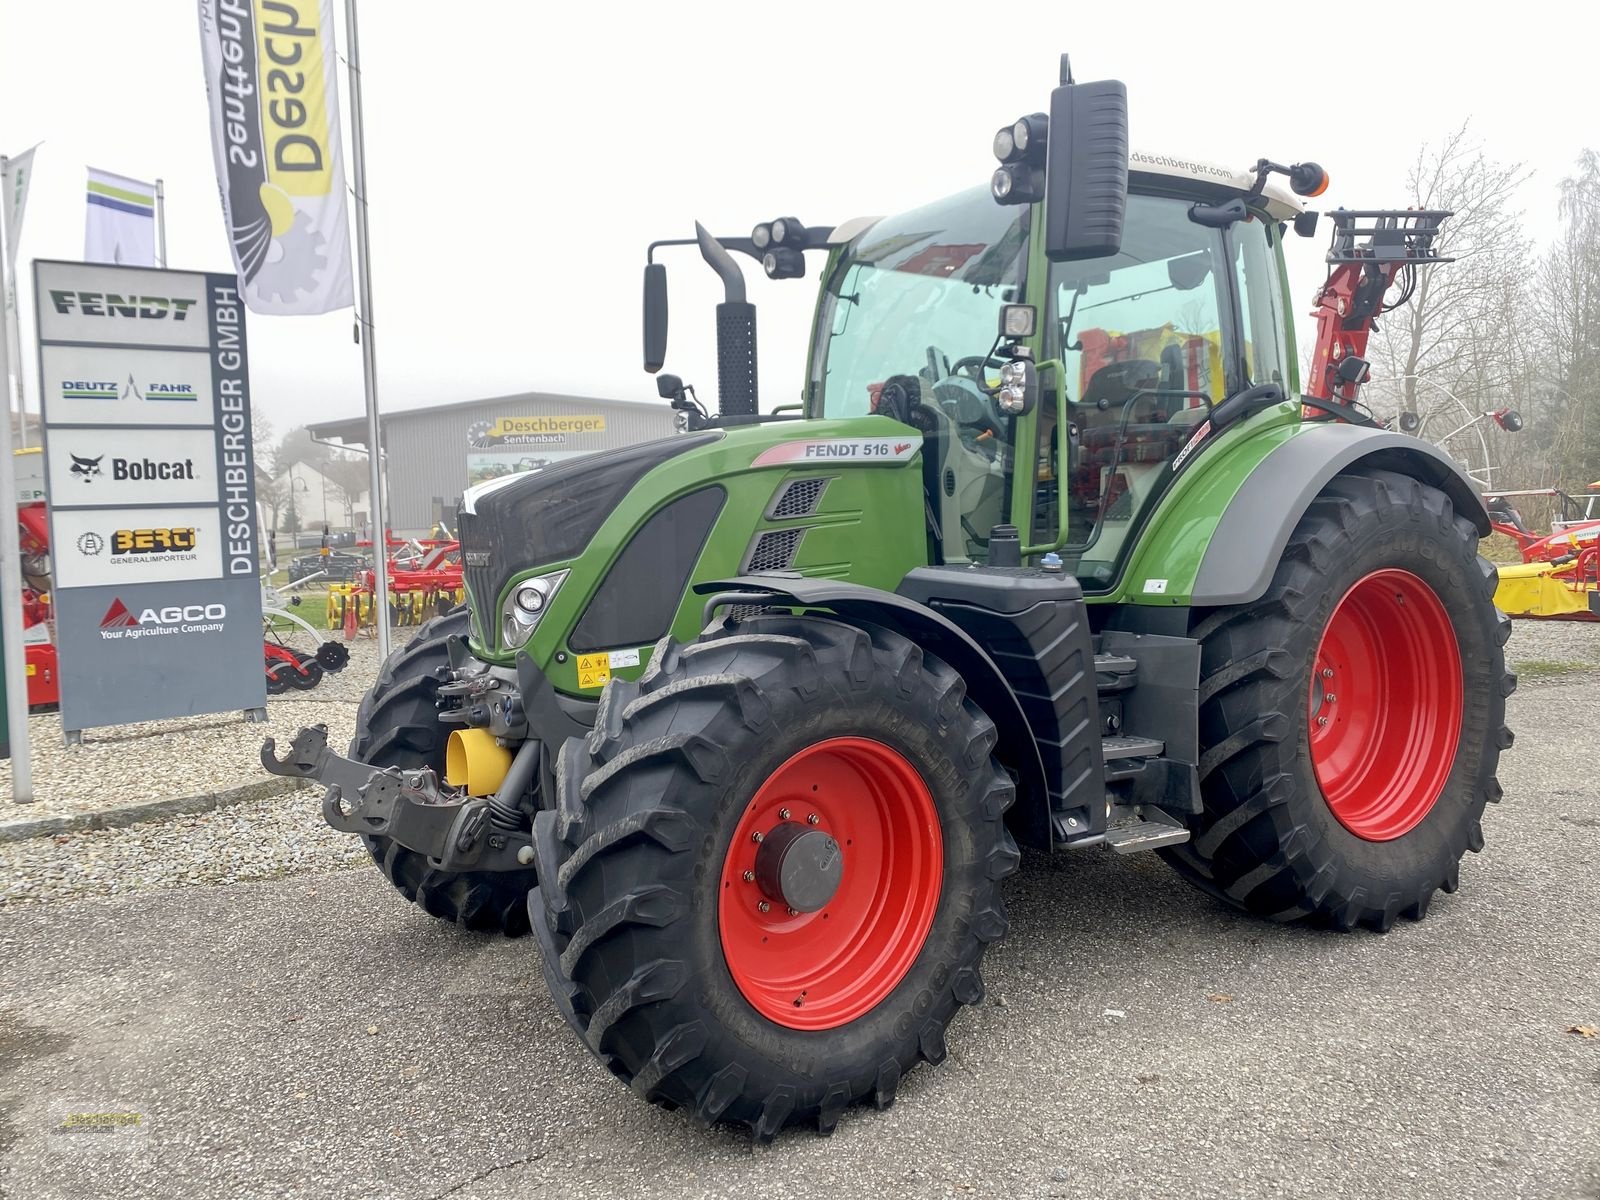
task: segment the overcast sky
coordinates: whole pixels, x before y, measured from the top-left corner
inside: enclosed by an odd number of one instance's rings
[[[537,389],[654,401],[640,362],[640,271],[650,239],[690,235],[696,217],[721,234],[745,234],[756,221],[791,214],[812,225],[895,211],[988,180],[993,129],[1047,104],[1061,50],[1071,52],[1078,79],[1121,78],[1128,86],[1134,146],[1245,167],[1260,156],[1321,161],[1333,178],[1323,207],[1402,206],[1405,172],[1421,141],[1440,138],[1468,115],[1491,156],[1523,160],[1535,174],[1521,197],[1530,233],[1544,240],[1555,230],[1555,188],[1584,145],[1600,145],[1599,4],[1524,0],[1511,9],[1461,3],[1307,5],[940,3],[581,5],[479,0],[446,5],[370,0],[361,7],[380,397],[387,410]],[[165,182],[170,265],[199,270],[232,270],[213,172],[194,2],[87,0],[51,4],[0,0],[0,152],[15,154],[40,140],[21,259],[82,257],[86,165]],[[250,317],[254,400],[278,429],[362,412],[361,366],[348,312],[316,318]],[[818,259],[809,280],[756,284],[763,407],[798,398]],[[668,367],[714,397],[713,277],[690,250],[671,259],[672,317]],[[1303,311],[1321,274],[1323,240],[1290,243],[1292,295]],[[30,407],[36,409],[31,290],[24,265],[22,299]]]

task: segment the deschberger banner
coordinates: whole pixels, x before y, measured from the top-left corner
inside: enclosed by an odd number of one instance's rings
[[[223,207],[246,305],[253,311],[278,315],[319,314],[353,305],[350,253],[339,130],[332,0],[199,0],[201,35],[216,166]]]

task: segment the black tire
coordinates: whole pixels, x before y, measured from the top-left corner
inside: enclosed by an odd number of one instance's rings
[[[435,704],[440,668],[448,667],[447,639],[467,633],[469,613],[464,609],[428,622],[405,647],[392,653],[360,706],[349,756],[367,764],[411,768],[427,765],[443,772],[448,730],[438,722]],[[434,917],[474,930],[520,936],[528,932],[527,896],[535,881],[535,871],[446,873],[431,866],[426,857],[385,838],[362,836],[375,864],[403,895]]]
[[[314,689],[321,681],[324,673],[322,666],[315,656],[296,653],[299,665],[298,671],[285,662],[283,673],[289,685],[298,690],[308,691]]]
[[[945,1028],[960,1005],[981,1002],[981,956],[1008,929],[999,881],[1016,869],[1020,855],[1002,820],[1015,786],[992,758],[996,728],[969,699],[957,672],[897,634],[819,619],[763,616],[683,645],[663,641],[638,684],[613,681],[603,694],[593,734],[566,742],[558,767],[557,809],[535,817],[535,840],[542,885],[530,900],[551,992],[593,1053],[640,1097],[712,1121],[744,1123],[763,1141],[788,1124],[807,1122],[830,1134],[844,1108],[866,1099],[886,1108],[904,1071],[945,1058]],[[721,943],[717,886],[737,824],[758,789],[791,756],[834,737],[871,738],[904,757],[926,785],[939,815],[943,852],[942,885],[927,934],[906,973],[874,1007],[834,1028],[801,1031],[764,1017],[734,982]]]
[[[1205,810],[1189,843],[1160,852],[1185,879],[1227,904],[1279,921],[1303,920],[1346,931],[1360,926],[1386,932],[1400,915],[1420,921],[1437,890],[1456,891],[1461,857],[1484,846],[1481,820],[1486,804],[1502,797],[1495,775],[1500,752],[1512,744],[1504,707],[1516,679],[1505,670],[1503,649],[1511,623],[1495,606],[1496,569],[1477,554],[1478,532],[1441,491],[1404,475],[1375,471],[1335,477],[1294,529],[1268,592],[1254,604],[1207,613],[1194,628],[1202,646],[1200,695],[1201,781]],[[1453,763],[1436,800],[1414,828],[1387,841],[1357,837],[1335,814],[1319,785],[1310,749],[1312,664],[1334,608],[1355,582],[1386,568],[1399,568],[1420,578],[1442,603],[1461,655],[1462,710]]]
[[[292,671],[291,666],[282,660],[269,657],[264,664],[266,692],[270,695],[279,695],[288,691],[289,685],[286,673]]]

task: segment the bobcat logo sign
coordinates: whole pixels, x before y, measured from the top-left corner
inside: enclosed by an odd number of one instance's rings
[[[175,633],[214,633],[223,630],[226,617],[226,606],[222,603],[164,606],[158,609],[146,608],[136,616],[119,598],[114,599],[100,623],[100,636],[106,640],[168,635]]]
[[[104,455],[93,458],[82,457],[77,455],[70,455],[73,462],[71,473],[85,482],[91,481],[93,477],[101,473],[100,463]]]

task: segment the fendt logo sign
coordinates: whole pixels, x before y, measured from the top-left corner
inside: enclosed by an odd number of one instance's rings
[[[148,607],[136,614],[119,598],[114,599],[100,623],[100,636],[107,640],[127,639],[181,633],[214,633],[223,630],[226,617],[226,605],[216,603],[164,606],[158,609]]]
[[[108,292],[57,290],[51,289],[48,294],[56,312],[64,315],[76,313],[86,316],[141,320],[172,320],[180,323],[187,318],[189,309],[198,303],[197,299],[139,295],[125,296]]]

